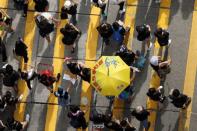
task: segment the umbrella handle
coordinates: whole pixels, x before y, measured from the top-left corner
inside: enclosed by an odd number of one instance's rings
[[[109,67],[107,67],[108,71],[107,74],[109,77]]]

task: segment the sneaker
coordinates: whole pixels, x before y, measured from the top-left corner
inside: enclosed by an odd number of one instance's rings
[[[74,53],[75,52],[75,48],[72,48],[71,51],[71,53]]]
[[[126,9],[125,11],[125,7],[123,10],[119,10],[119,14],[121,14],[125,13]]]
[[[183,105],[182,109],[184,109],[188,107],[191,102],[191,97],[188,97],[187,102]]]
[[[57,80],[56,79],[57,83],[59,81],[61,76],[60,73],[58,73],[56,78]]]
[[[18,101],[21,101],[23,97],[23,94],[21,94],[18,99]]]
[[[170,47],[171,43],[171,39],[169,39],[168,42],[168,47]]]
[[[149,50],[150,51],[153,45],[153,43],[151,41],[150,44],[147,50]]]
[[[25,121],[28,122],[30,121],[30,115],[28,114],[26,114]]]
[[[155,3],[159,4],[161,1],[162,0],[155,0]]]

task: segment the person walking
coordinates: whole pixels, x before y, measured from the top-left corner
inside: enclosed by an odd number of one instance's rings
[[[14,55],[23,57],[25,65],[26,63],[27,65],[28,59],[28,53],[27,48],[28,48],[21,37],[19,37],[15,44],[15,48],[13,49],[13,53]]]
[[[103,39],[103,42],[107,45],[109,45],[110,41],[110,37],[112,36],[113,32],[112,26],[108,23],[106,22],[104,22],[100,24],[97,28],[97,30]]]
[[[3,43],[1,36],[0,39],[0,53],[2,56],[2,61],[4,62],[8,61],[7,60],[6,48],[4,43],[4,41]]]
[[[153,45],[150,40],[151,40],[151,32],[150,34],[151,30],[151,29],[149,25],[145,24],[137,26],[136,25],[136,30],[138,34],[137,35],[137,40],[142,41],[142,44],[146,44],[148,49],[149,51]]]
[[[76,45],[76,41],[78,37],[79,38],[81,36],[81,32],[80,29],[79,29],[71,23],[67,23],[64,28],[61,28],[60,31],[63,35],[62,41],[63,43],[64,44],[68,46],[71,46],[72,47],[71,52],[72,53],[74,53]]]
[[[48,90],[52,93],[53,93],[53,84],[54,82],[58,82],[59,81],[61,76],[60,73],[58,73],[56,78],[54,77],[52,73],[48,70],[45,70],[41,72],[36,76],[38,77],[38,81],[43,84],[43,85],[47,87]]]
[[[82,128],[82,131],[85,131],[88,125],[87,126],[86,120],[84,116],[87,111],[87,109],[83,111],[81,110],[80,109],[78,106],[73,105],[71,106],[70,107],[70,111],[69,111],[67,116],[70,118],[70,124],[73,128],[78,129]]]
[[[55,26],[57,27],[59,25],[60,21],[54,18],[51,13],[47,12],[41,12],[43,13],[39,13],[34,17],[35,19],[36,25],[37,25],[39,29],[39,33],[43,38],[47,38],[46,39],[49,44],[51,41],[49,34],[54,31]]]
[[[150,122],[148,122],[148,117],[150,114],[146,109],[145,110],[143,106],[137,106],[132,112],[131,114],[134,116],[135,116],[136,119],[141,122],[145,130],[145,131],[149,131],[148,130],[150,126]]]
[[[169,67],[171,63],[171,59],[163,61],[160,56],[152,56],[150,59],[150,64],[152,68],[153,68],[156,73],[157,71],[158,76],[161,77],[166,74],[170,73],[170,67]]]
[[[3,76],[3,81],[4,89],[2,91],[3,95],[4,95],[6,91],[11,91],[12,94],[16,94],[18,90],[18,88],[17,83],[20,77],[19,73],[18,72],[14,70],[12,66],[8,64],[6,64],[3,66],[4,67],[0,69],[0,74],[4,75]]]
[[[91,3],[95,6],[100,8],[101,9],[101,13],[103,17],[106,17],[107,15],[105,12],[106,5],[108,1],[109,0],[91,0]]]
[[[12,117],[13,118],[8,118],[6,124],[5,123],[6,128],[10,129],[9,130],[24,131],[27,127],[29,123],[30,119],[30,115],[28,114],[26,114],[25,121],[21,122],[16,120]]]
[[[165,46],[169,47],[171,43],[171,39],[169,39],[169,32],[166,30],[161,28],[157,28],[155,32],[154,33],[155,37],[156,37],[158,42],[160,46]]]
[[[124,27],[124,23],[120,20],[119,21],[115,21],[112,25],[113,33],[112,37],[114,41],[116,41],[120,44],[124,43],[123,42],[126,31]]]
[[[68,14],[71,15],[72,15],[72,23],[75,25],[77,22],[76,17],[77,11],[77,7],[78,3],[76,1],[72,0],[65,0],[64,5],[61,9],[61,14],[60,15],[61,19],[68,19]]]
[[[154,88],[154,87],[148,89],[147,95],[151,100],[158,101],[162,103],[163,103],[166,98],[166,96],[164,94],[163,89],[164,91],[163,86],[159,86],[158,88]]]
[[[188,107],[188,106],[191,102],[191,97],[189,97],[186,95],[182,93],[179,93],[181,92],[177,89],[171,89],[169,94],[169,98],[172,100],[171,102],[175,107],[184,109]]]

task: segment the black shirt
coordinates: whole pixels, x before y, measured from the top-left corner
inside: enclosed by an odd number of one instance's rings
[[[147,119],[150,114],[148,111],[144,110],[143,110],[140,112],[139,113],[134,110],[133,112],[132,110],[132,115],[136,117],[137,120],[142,121]]]
[[[147,26],[148,25],[143,24],[145,25],[137,26],[136,25],[136,30],[138,33],[137,38],[139,41],[143,41],[148,38],[150,37],[150,32]]]
[[[3,84],[6,86],[10,86],[8,87],[14,86],[16,82],[20,77],[19,73],[15,71],[14,71],[10,74],[6,73],[5,69],[1,69],[0,73],[3,73],[4,77],[3,78]]]
[[[168,45],[169,36],[169,32],[165,31],[167,30],[162,30],[162,34],[159,34],[156,32],[153,34],[157,37],[158,41],[159,45],[160,43],[160,46],[163,46]]]

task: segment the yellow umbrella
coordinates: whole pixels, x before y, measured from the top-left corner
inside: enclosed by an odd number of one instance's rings
[[[125,64],[122,59],[118,56],[102,56],[97,62],[91,71],[91,85],[101,94],[105,96],[118,96],[130,83],[130,67]]]

